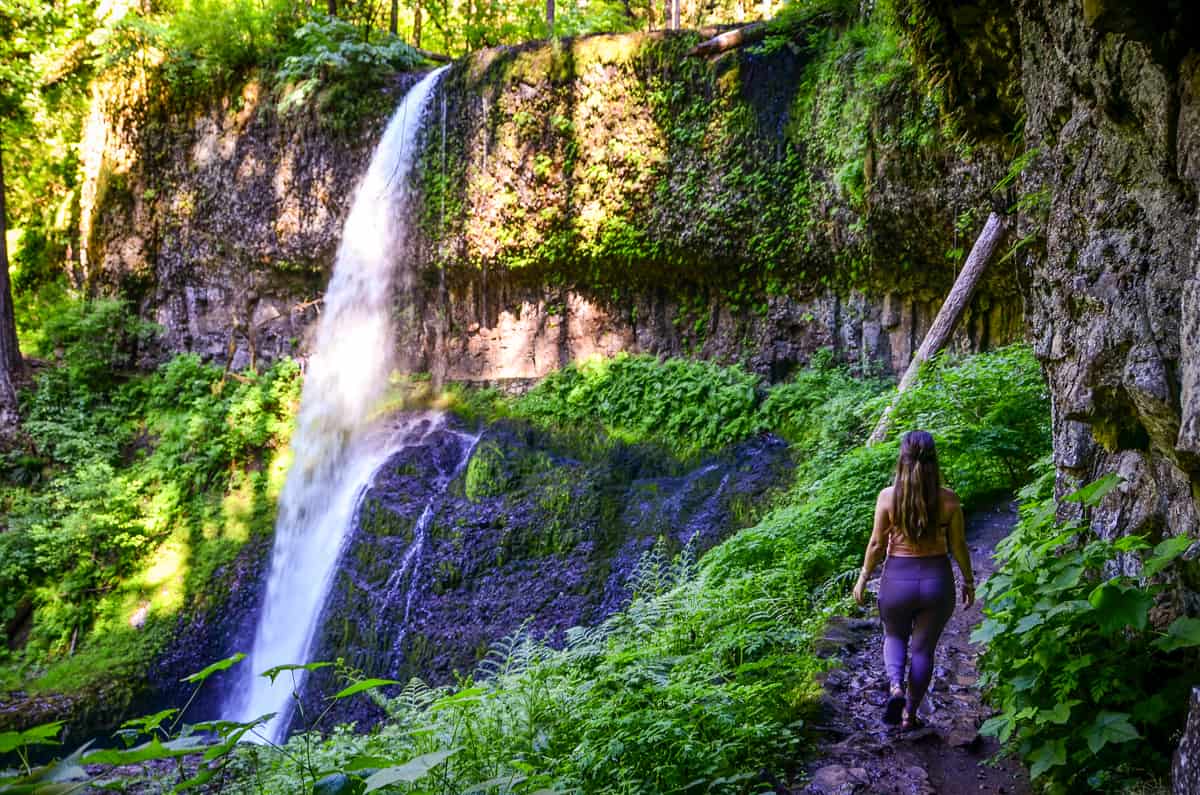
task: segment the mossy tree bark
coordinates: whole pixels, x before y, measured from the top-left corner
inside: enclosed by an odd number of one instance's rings
[[[3,161],[3,143],[0,139],[0,436],[15,426],[17,417],[17,408],[13,380],[23,365],[17,341],[13,301],[8,269],[8,256],[6,242],[7,231]]]
[[[766,22],[757,22],[713,37],[697,45],[685,55],[689,57],[700,57],[716,55],[735,48],[758,42],[766,38],[768,28]]]

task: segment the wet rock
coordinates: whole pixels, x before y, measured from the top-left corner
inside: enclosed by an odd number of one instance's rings
[[[659,449],[616,445],[604,452],[577,450],[560,437],[508,420],[485,428],[464,464],[462,428],[454,425],[388,460],[365,493],[314,642],[313,659],[342,659],[365,674],[405,681],[414,675],[436,685],[452,681],[455,671],[470,672],[493,646],[503,658],[504,639],[520,628],[530,636],[561,646],[569,628],[594,626],[629,601],[632,577],[645,557],[657,549],[647,576],[687,545],[697,557],[737,529],[736,506],[754,505],[791,470],[786,444],[771,436],[754,439],[698,464],[684,466]],[[340,703],[329,715],[330,722],[356,720],[365,727],[380,713],[366,698]],[[318,671],[306,683],[306,697],[315,698],[334,689],[329,671]]]
[[[822,767],[814,772],[806,791],[815,795],[853,795],[853,793],[862,792],[866,783],[865,776],[861,776],[841,765],[834,764]],[[854,770],[866,773],[860,767]]]

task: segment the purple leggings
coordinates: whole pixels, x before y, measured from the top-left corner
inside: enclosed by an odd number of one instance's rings
[[[905,656],[911,640],[911,663],[906,701],[907,714],[915,715],[932,679],[935,647],[946,624],[953,613],[955,604],[955,582],[948,555],[926,557],[891,556],[886,559],[878,596],[878,603],[884,627],[883,655],[890,684],[902,684],[904,680]]]

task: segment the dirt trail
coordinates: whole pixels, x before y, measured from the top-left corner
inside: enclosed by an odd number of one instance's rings
[[[920,712],[929,727],[906,733],[882,723],[880,718],[888,691],[881,655],[882,635],[874,599],[857,615],[831,620],[819,649],[823,656],[840,658],[841,664],[824,677],[823,715],[815,728],[823,738],[818,754],[805,770],[807,781],[792,792],[808,795],[847,795],[869,793],[961,795],[967,793],[998,793],[1022,795],[1032,792],[1026,771],[1015,760],[1005,759],[995,766],[987,764],[998,748],[995,739],[981,737],[976,729],[991,712],[982,702],[977,683],[977,647],[968,642],[971,631],[983,619],[979,603],[965,611],[958,607],[938,645],[934,680]],[[995,568],[991,556],[996,544],[1008,534],[1017,519],[1015,503],[1004,501],[967,517],[967,537],[978,582],[987,578]],[[870,589],[879,587],[875,578]]]

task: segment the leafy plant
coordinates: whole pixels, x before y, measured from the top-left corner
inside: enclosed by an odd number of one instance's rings
[[[985,619],[971,639],[988,645],[982,659],[983,683],[1000,712],[985,723],[982,732],[998,737],[1029,763],[1031,774],[1050,792],[1120,791],[1131,781],[1164,773],[1169,765],[1170,734],[1181,721],[1195,677],[1193,657],[1184,650],[1200,645],[1200,620],[1179,617],[1163,634],[1149,626],[1149,613],[1160,587],[1148,578],[1169,567],[1193,542],[1189,537],[1171,537],[1154,546],[1139,536],[1125,536],[1113,541],[1091,537],[1080,523],[1055,524],[1055,501],[1047,495],[1054,475],[1050,471],[1027,491],[1019,528],[997,547],[1002,568],[981,587],[981,594],[988,602]],[[1093,507],[1120,482],[1112,474],[1064,499]],[[1141,576],[1130,575],[1127,560],[1141,556]]]
[[[318,109],[335,113],[343,117],[353,117],[353,112],[339,106],[357,106],[379,90],[387,79],[399,71],[411,70],[423,62],[425,58],[412,47],[395,37],[377,36],[378,42],[363,36],[355,26],[333,17],[319,17],[301,25],[293,34],[295,52],[284,57],[275,75],[276,81],[284,87],[280,109],[285,112],[305,102],[313,95],[319,95]]]

